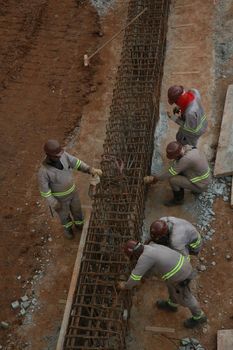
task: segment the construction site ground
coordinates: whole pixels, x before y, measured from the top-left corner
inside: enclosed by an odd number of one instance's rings
[[[83,56],[86,52],[90,54],[125,25],[127,10],[127,1],[109,1],[110,7],[106,6],[105,13],[100,12],[88,1],[82,2],[70,0],[63,2],[34,0],[21,2],[0,0],[0,79],[1,166],[0,170],[1,188],[0,203],[1,207],[0,284],[0,320],[9,323],[8,329],[0,329],[0,344],[4,350],[55,350],[80,237],[79,231],[73,241],[65,240],[58,219],[50,217],[50,213],[38,192],[36,177],[39,165],[43,158],[42,144],[49,138],[58,138],[68,150],[91,165],[99,165],[117,68],[119,61],[123,34],[93,58],[89,67],[83,67]],[[200,146],[213,162],[217,145],[227,86],[233,82],[233,45],[231,41],[233,30],[233,1],[196,0],[192,1],[172,0],[169,19],[167,45],[161,99],[161,119],[166,117],[167,104],[166,93],[168,87],[175,83],[200,89],[209,124],[208,133],[201,139]],[[212,239],[205,244],[201,256],[208,270],[199,273],[195,289],[209,320],[208,325],[194,331],[186,331],[181,322],[190,315],[184,307],[176,314],[168,315],[157,311],[153,306],[156,298],[166,296],[165,286],[156,279],[147,280],[134,294],[127,348],[137,350],[176,350],[180,338],[193,335],[209,350],[217,350],[216,335],[218,329],[233,329],[233,301],[232,260],[225,257],[232,254],[233,215],[229,203],[219,198],[214,203],[215,220],[210,224],[216,231]],[[161,202],[171,194],[167,185],[156,184],[148,190],[145,214],[145,227],[160,216],[169,215],[185,218],[195,223],[198,217],[185,205],[178,208],[166,209]],[[91,204],[87,194],[89,177],[84,174],[77,174],[77,181],[84,212]],[[10,303],[25,295],[35,302],[23,316],[19,315],[19,309],[13,310]],[[175,138],[176,126],[169,121],[161,143],[161,153],[163,157],[165,144]],[[155,326],[175,328],[175,335],[157,335],[144,331],[145,326]],[[189,194],[186,201],[191,204],[194,198]],[[199,265],[198,259],[193,258],[193,265]]]

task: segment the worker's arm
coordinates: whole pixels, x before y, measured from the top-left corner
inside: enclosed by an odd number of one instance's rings
[[[124,289],[131,289],[139,284],[144,274],[149,270],[150,270],[153,265],[153,260],[146,256],[141,256],[138,260],[138,261],[135,267],[132,271],[128,280],[125,284],[124,287]]]
[[[49,178],[47,172],[45,168],[41,168],[39,171],[38,176],[38,180],[40,193],[43,198],[45,198],[49,206],[56,210],[59,209],[59,203],[56,198],[52,195],[52,192],[49,185]]]
[[[174,161],[165,171],[160,174],[156,175],[157,179],[160,180],[164,180],[173,176],[175,176],[185,171],[189,166],[190,161],[189,160],[187,157],[183,156],[182,158],[177,161]]]
[[[66,152],[65,153],[65,154],[67,158],[68,162],[71,167],[72,168],[79,171],[90,174],[94,176],[96,175],[101,176],[102,174],[102,173],[101,169],[98,169],[91,167],[84,162],[77,158],[73,156]]]
[[[180,114],[176,113],[173,115],[169,112],[167,112],[168,117],[177,124],[181,126],[183,126],[185,123],[186,122],[182,119]]]

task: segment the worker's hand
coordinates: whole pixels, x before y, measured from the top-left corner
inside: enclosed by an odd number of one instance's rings
[[[53,208],[55,211],[59,211],[61,208],[61,203],[57,201],[53,206]]]
[[[93,167],[90,169],[90,174],[94,176],[96,175],[101,176],[102,176],[102,170],[101,169],[97,169]]]
[[[172,115],[168,110],[167,114],[168,118],[170,118],[171,120]]]
[[[173,113],[176,114],[180,114],[181,113],[181,109],[177,107],[174,107],[173,109]]]
[[[116,289],[120,291],[127,289],[125,287],[125,285],[126,283],[123,281],[118,281],[116,285]]]
[[[145,176],[143,180],[144,180],[144,184],[154,184],[159,180],[154,176]]]

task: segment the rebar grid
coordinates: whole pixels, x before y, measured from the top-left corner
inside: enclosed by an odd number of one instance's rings
[[[122,313],[130,312],[131,302],[131,296],[129,292],[116,292],[116,281],[127,279],[131,267],[121,251],[122,244],[129,238],[139,239],[144,215],[144,191],[143,178],[150,168],[150,163],[153,150],[153,137],[155,124],[158,114],[161,82],[169,4],[170,0],[130,0],[128,10],[128,22],[146,7],[147,11],[125,31],[120,65],[117,76],[104,145],[104,152],[101,163],[103,174],[94,199],[92,211],[78,279],[72,305],[67,332],[63,349],[72,349],[93,350],[97,349],[116,350],[125,350],[125,338],[127,330],[127,323]]]

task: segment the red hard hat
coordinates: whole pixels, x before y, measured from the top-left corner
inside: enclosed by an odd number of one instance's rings
[[[44,148],[45,153],[49,156],[60,157],[64,151],[61,147],[58,141],[56,140],[50,139],[45,143]]]
[[[172,142],[171,142],[167,145],[166,150],[167,158],[170,159],[177,159],[181,154],[182,148],[183,148],[182,144],[178,143],[180,142],[174,141]]]
[[[181,96],[184,91],[184,90],[183,86],[180,86],[175,85],[171,86],[168,90],[168,101],[170,105],[171,103],[171,105],[177,102],[178,98]]]
[[[128,240],[123,246],[123,250],[126,255],[130,258],[134,257],[132,256],[139,257],[143,251],[143,245],[141,243],[134,240]]]
[[[152,240],[155,241],[159,239],[163,236],[167,234],[168,232],[168,226],[166,222],[162,220],[157,220],[153,222],[150,227],[150,235]]]

